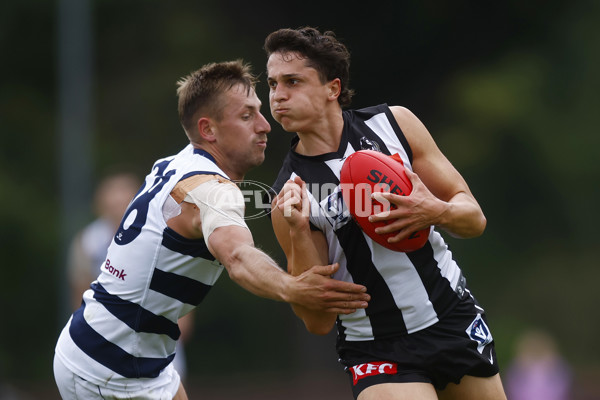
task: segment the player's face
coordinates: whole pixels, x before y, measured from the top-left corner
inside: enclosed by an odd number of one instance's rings
[[[224,106],[221,120],[215,122],[216,135],[219,147],[219,152],[222,153],[231,171],[242,176],[250,169],[261,164],[264,160],[267,143],[267,135],[271,130],[270,125],[260,111],[261,103],[253,89],[249,92],[241,85],[236,85],[224,93]]]
[[[273,118],[288,132],[308,132],[321,121],[325,118],[325,112],[327,108],[329,89],[329,83],[321,83],[317,70],[306,65],[306,60],[299,57],[297,53],[272,53],[267,62],[270,107]]]

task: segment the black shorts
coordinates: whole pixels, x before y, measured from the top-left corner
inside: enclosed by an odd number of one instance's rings
[[[356,341],[352,342],[346,341],[338,344],[338,353],[341,361],[349,375],[354,397],[357,398],[360,392],[370,386],[382,383],[424,382],[433,384],[436,389],[443,390],[449,382],[458,384],[463,376],[468,375],[480,377],[491,377],[499,372],[492,336],[488,327],[485,315],[472,297],[462,300],[450,314],[429,328],[410,334],[389,339],[360,342]]]

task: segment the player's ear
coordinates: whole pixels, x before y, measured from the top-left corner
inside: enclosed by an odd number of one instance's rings
[[[339,78],[334,79],[328,83],[328,94],[329,100],[337,100],[341,92],[341,82]]]
[[[202,139],[206,141],[211,142],[215,140],[215,131],[212,119],[205,117],[201,117],[197,122],[197,127],[199,134]]]

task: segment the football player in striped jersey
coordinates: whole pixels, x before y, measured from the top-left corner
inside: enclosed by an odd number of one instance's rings
[[[98,277],[84,293],[81,307],[73,313],[58,339],[54,361],[55,378],[63,399],[141,398],[150,400],[188,399],[173,364],[176,342],[181,334],[177,321],[199,305],[225,268],[234,281],[247,290],[259,296],[328,312],[350,313],[367,306],[368,298],[364,286],[328,278],[338,267],[334,265],[319,265],[298,276],[287,274],[266,254],[255,247],[252,235],[244,220],[244,198],[235,182],[242,180],[247,171],[263,162],[270,126],[260,111],[261,103],[255,92],[255,78],[247,65],[240,61],[207,64],[178,82],[179,116],[190,143],[177,154],[157,160],[125,212],[110,244]]]
[[[274,230],[288,261],[288,271],[294,275],[303,273],[310,265],[340,263],[340,268],[332,277],[366,286],[371,298],[368,308],[336,316],[294,305],[294,310],[312,333],[327,334],[337,322],[337,351],[350,379],[354,396],[360,400],[439,399],[484,400],[505,400],[492,338],[484,310],[472,295],[462,272],[438,230],[443,230],[455,236],[467,238],[481,235],[486,225],[484,214],[463,178],[442,153],[423,124],[406,108],[384,104],[356,110],[344,110],[350,103],[353,92],[349,87],[349,52],[333,33],[306,27],[298,29],[281,29],[268,35],[265,41],[270,107],[273,118],[288,132],[296,133],[273,188],[278,195],[273,202],[272,221]],[[381,232],[398,231],[392,241],[400,241],[414,232],[432,226],[427,243],[419,250],[403,253],[385,248],[366,235],[352,219],[341,195],[340,171],[345,159],[352,153],[363,149],[376,150],[388,155],[399,154],[413,185],[411,195],[376,194],[397,206],[389,215],[375,215],[374,220],[393,219],[389,228],[378,228]]]

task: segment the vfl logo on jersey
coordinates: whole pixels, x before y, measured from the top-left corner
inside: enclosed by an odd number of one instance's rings
[[[336,229],[346,224],[351,219],[350,214],[343,200],[341,189],[339,185],[338,185],[331,194],[324,198],[320,203],[320,208],[330,224]]]
[[[470,339],[478,343],[477,351],[482,354],[485,347],[492,342],[493,338],[488,327],[487,326],[481,316],[482,315],[478,313],[476,317],[467,329],[466,332]]]
[[[370,363],[367,363],[356,365],[350,368],[352,373],[353,383],[355,386],[359,380],[366,377],[377,375],[385,374],[392,375],[397,373],[397,364],[389,362],[374,362]]]

